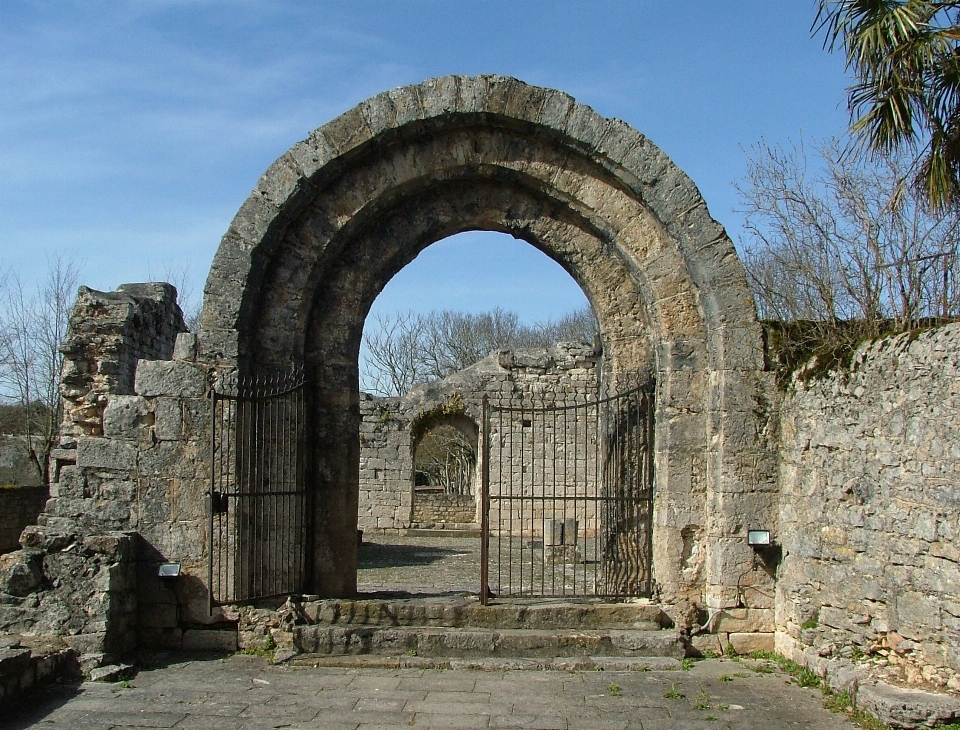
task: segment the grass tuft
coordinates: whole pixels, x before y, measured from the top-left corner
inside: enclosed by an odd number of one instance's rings
[[[686,696],[677,689],[679,682],[672,682],[670,690],[664,693],[663,697],[667,699],[682,699]]]

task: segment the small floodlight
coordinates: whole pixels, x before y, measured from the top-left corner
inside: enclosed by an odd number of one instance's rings
[[[162,579],[167,579],[171,580],[179,577],[181,570],[181,562],[166,562],[164,563],[160,563],[158,569],[158,576]]]
[[[749,530],[747,537],[748,545],[755,548],[762,547],[769,547],[771,544],[771,535],[769,530]]]

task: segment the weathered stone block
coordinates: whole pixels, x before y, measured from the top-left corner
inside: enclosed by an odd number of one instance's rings
[[[203,369],[189,363],[174,361],[140,360],[137,365],[135,381],[136,392],[142,396],[200,397],[206,392],[206,376]]]
[[[0,556],[0,592],[15,596],[26,596],[35,591],[41,584],[43,580],[43,565],[42,554],[37,551],[24,549]]]
[[[64,532],[45,526],[33,525],[25,528],[21,536],[21,545],[25,548],[48,552],[57,552],[70,545],[76,541],[76,535],[68,532]]]
[[[191,362],[195,361],[197,353],[197,338],[196,334],[189,332],[182,332],[177,335],[174,346],[173,355],[173,359],[187,362]]]
[[[139,457],[140,472],[145,477],[156,477],[169,478],[193,476],[194,471],[197,467],[191,460],[186,458],[186,446],[180,441],[161,441],[141,451]]]
[[[750,608],[739,609],[731,608],[720,613],[715,625],[715,630],[719,632],[752,633],[773,631],[775,627],[775,617],[773,608],[764,609]]]
[[[93,633],[91,634],[80,634],[64,636],[63,640],[66,645],[73,649],[79,654],[83,655],[88,654],[99,654],[104,652],[106,637],[105,633]]]
[[[892,727],[899,728],[934,727],[960,720],[960,701],[956,697],[914,689],[897,687],[882,683],[880,684],[865,684],[859,687],[857,694],[857,707],[875,716],[882,722]]]
[[[154,427],[153,432],[156,439],[163,441],[180,440],[183,435],[183,421],[181,399],[162,397],[154,400]]]
[[[28,667],[32,653],[30,649],[23,647],[10,647],[6,648],[0,648],[0,677],[18,676]]]
[[[134,444],[114,438],[100,438],[80,437],[78,441],[76,452],[77,466],[101,469],[132,471],[137,468],[137,450]]]
[[[737,632],[728,634],[728,640],[734,651],[738,654],[749,654],[756,651],[774,651],[774,632],[764,633],[741,633]]]
[[[111,533],[107,534],[90,536],[83,539],[84,549],[113,561],[123,561],[134,560],[136,556],[136,533]]]
[[[232,652],[237,650],[237,631],[231,630],[202,629],[204,630],[188,630],[183,632],[182,647],[183,651],[221,651]]]
[[[93,669],[90,673],[90,681],[95,682],[119,682],[119,681],[133,678],[136,674],[136,668],[131,665],[121,664],[111,664]]]
[[[104,437],[130,438],[134,439],[140,436],[143,427],[152,422],[153,417],[149,409],[146,399],[140,396],[118,395],[113,395],[109,397],[108,403],[103,415],[103,421]]]

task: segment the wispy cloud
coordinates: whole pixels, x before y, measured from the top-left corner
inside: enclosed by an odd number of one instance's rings
[[[146,276],[147,266],[181,256],[200,285],[221,234],[265,167],[309,131],[377,92],[445,73],[503,73],[568,91],[606,116],[620,116],[654,138],[691,173],[710,201],[726,201],[741,143],[752,143],[761,128],[770,140],[804,127],[810,132],[845,119],[836,105],[846,79],[823,62],[826,54],[806,42],[809,22],[800,10],[780,4],[624,3],[613,0],[461,3],[450,0],[90,0],[7,0],[0,11],[0,258],[30,270],[42,267],[46,253],[68,248],[87,260],[87,282],[100,288]],[[553,280],[539,274],[523,279],[520,264],[517,277],[464,275],[462,288],[448,290],[453,302],[472,302],[478,289],[510,302],[518,287],[544,300],[559,290]],[[816,96],[798,86],[816,65]],[[771,76],[792,80],[783,90],[765,85]],[[409,271],[416,285],[419,259]],[[752,13],[756,27],[742,20]]]

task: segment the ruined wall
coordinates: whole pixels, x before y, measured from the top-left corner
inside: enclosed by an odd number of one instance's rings
[[[847,371],[805,385],[800,381],[782,406],[779,540],[784,552],[777,588],[777,645],[780,651],[811,664],[824,657],[871,658],[881,669],[909,682],[928,681],[960,690],[960,547],[960,323],[916,334],[904,334],[861,346]]]
[[[61,392],[65,401],[61,440],[63,448],[76,448],[76,438],[80,436],[103,436],[102,418],[107,394],[133,394],[136,363],[140,359],[166,360],[172,356],[176,335],[187,330],[176,302],[176,289],[167,283],[123,284],[114,292],[100,292],[81,286],[72,312],[68,332],[61,349],[65,359],[61,380]]]
[[[361,426],[359,528],[368,531],[405,529],[414,526],[427,526],[426,522],[413,521],[413,459],[416,435],[429,424],[439,424],[448,416],[465,416],[478,426],[481,422],[481,399],[485,394],[492,400],[507,402],[521,399],[549,404],[582,403],[598,392],[597,356],[592,346],[581,343],[561,343],[555,348],[499,352],[444,380],[416,388],[403,398],[378,398],[366,395],[360,400]],[[492,440],[492,460],[498,457],[500,438]],[[519,447],[515,455],[514,468],[521,469]]]
[[[36,527],[24,531],[21,550],[3,557],[0,579],[0,631],[66,634],[87,668],[114,659],[138,646],[143,645],[179,645],[182,622],[206,618],[205,595],[201,581],[204,547],[205,434],[209,433],[205,369],[192,363],[195,340],[185,329],[174,288],[168,284],[131,284],[106,294],[81,287],[62,349],[65,360],[61,389],[65,403],[59,448],[54,450],[50,497]],[[156,573],[159,561],[183,559],[186,576],[174,587],[162,585]]]

